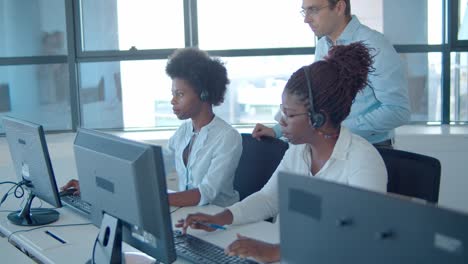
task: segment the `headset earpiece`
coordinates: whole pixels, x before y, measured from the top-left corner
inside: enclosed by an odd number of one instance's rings
[[[306,80],[307,88],[308,86],[309,100],[309,115],[311,124],[314,128],[318,128],[324,125],[326,118],[324,114],[322,113],[317,113],[314,108],[313,99],[312,86],[309,75],[308,68],[309,67],[305,66],[303,68]]]
[[[312,119],[311,117],[311,123],[314,128],[318,128],[322,126],[325,122],[325,116],[321,113],[317,114],[314,114]]]
[[[207,90],[202,90],[201,94],[200,95],[200,100],[204,102],[209,100],[209,94]]]

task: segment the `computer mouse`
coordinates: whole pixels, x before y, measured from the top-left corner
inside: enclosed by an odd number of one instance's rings
[[[64,190],[63,190],[59,192],[59,196],[67,196],[74,195],[74,193],[78,190],[75,188],[69,188]]]

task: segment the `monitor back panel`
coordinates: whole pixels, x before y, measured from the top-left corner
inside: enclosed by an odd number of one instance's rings
[[[281,173],[279,178],[280,210],[281,263],[351,263],[468,263],[468,215],[453,211],[392,196],[309,177],[285,173]]]

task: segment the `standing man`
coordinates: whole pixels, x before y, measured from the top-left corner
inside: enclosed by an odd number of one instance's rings
[[[411,116],[407,87],[407,82],[400,58],[390,42],[380,33],[360,23],[357,17],[351,14],[350,0],[303,0],[301,13],[304,17],[304,22],[308,24],[314,33],[319,38],[315,52],[315,61],[322,60],[332,46],[337,45],[345,45],[355,42],[362,41],[371,49],[374,57],[374,73],[369,75],[369,81],[370,85],[357,95],[351,109],[350,115],[343,121],[343,125],[347,127],[354,133],[363,137],[376,146],[392,148],[395,128],[407,123]],[[272,129],[261,124],[257,124],[252,133],[254,137],[259,139],[264,136],[282,137],[278,123]]]

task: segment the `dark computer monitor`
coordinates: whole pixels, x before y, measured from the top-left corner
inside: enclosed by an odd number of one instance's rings
[[[13,224],[27,226],[31,226],[42,225],[54,222],[59,218],[59,213],[53,209],[39,208],[35,208],[31,209],[33,198],[37,197],[55,207],[61,207],[61,204],[51,163],[42,125],[6,116],[3,119],[3,125],[6,135],[15,171],[19,182],[23,183],[29,193],[27,200],[21,210],[9,214],[8,218]]]
[[[125,242],[161,262],[170,263],[177,259],[174,247],[172,227],[168,201],[163,159],[161,147],[138,142],[101,132],[79,128],[74,143],[74,149],[82,199],[92,204],[91,217],[93,222],[100,230],[93,258],[97,260],[96,263],[121,263],[121,241]]]
[[[280,172],[279,179],[281,263],[364,263],[398,263],[402,264],[425,263],[468,263],[468,215],[458,212],[388,194],[374,192],[312,177]]]

